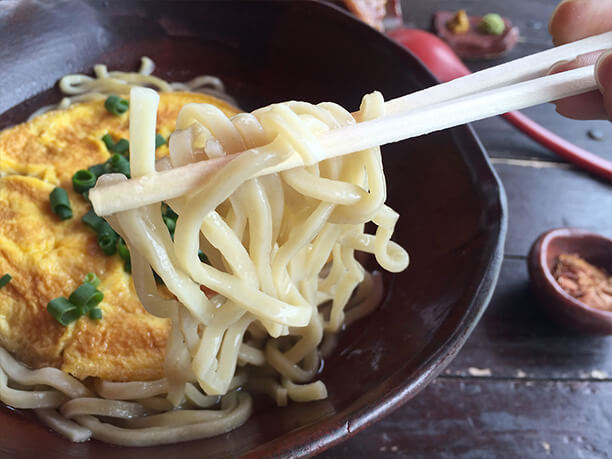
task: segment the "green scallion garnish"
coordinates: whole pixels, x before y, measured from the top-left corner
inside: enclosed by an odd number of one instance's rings
[[[126,141],[128,140],[122,138],[117,142],[112,150],[114,153],[118,153],[124,155],[129,151],[129,141]]]
[[[52,300],[47,304],[47,310],[61,325],[66,326],[75,321],[83,315],[87,315],[94,320],[98,320],[102,318],[102,311],[98,307],[105,295],[95,287],[101,282],[98,277],[93,273],[88,273],[85,277],[84,282],[72,293],[68,299],[64,297],[59,297]]]
[[[81,219],[82,222],[91,227],[94,231],[98,232],[98,228],[101,228],[104,223],[108,224],[104,219],[96,215],[94,211],[90,209]]]
[[[121,173],[130,179],[130,165],[129,160],[120,154],[116,153],[107,161],[110,166],[111,172]]]
[[[105,108],[111,113],[115,115],[121,115],[125,113],[129,108],[129,104],[128,100],[122,98],[116,95],[110,95],[106,100],[104,104]]]
[[[87,169],[97,178],[108,173],[121,173],[130,178],[130,163],[126,156],[129,151],[129,142],[125,139],[120,139],[115,145],[108,133],[102,139],[105,143],[109,152],[114,154],[104,163],[91,166]]]
[[[162,214],[162,218],[164,222],[168,229],[172,239],[174,239],[174,234],[176,226],[178,215],[173,211],[171,207],[164,203],[163,202],[161,209]]]
[[[75,321],[82,315],[78,307],[70,302],[69,300],[63,297],[59,297],[50,301],[47,306],[47,310],[61,325],[66,326]]]
[[[166,143],[166,139],[160,134],[156,134],[155,141],[155,147],[156,149],[165,144]]]
[[[107,255],[112,255],[116,252],[116,248],[118,237],[117,233],[112,228],[104,219],[96,215],[93,210],[89,210],[81,219],[81,221],[92,228],[97,233],[98,239],[97,237],[98,244],[102,250]]]
[[[104,296],[103,293],[98,290],[91,283],[83,283],[71,294],[68,301],[80,309],[82,315],[89,313],[90,310],[98,305],[102,300]]]
[[[173,211],[171,207],[164,203],[162,205],[162,215],[171,218],[175,220],[178,218],[178,214],[177,214]]]
[[[168,229],[172,239],[174,238],[174,236],[176,225],[176,220],[166,216],[161,217],[163,218],[165,224]]]
[[[96,307],[96,308],[91,309],[89,312],[89,318],[93,320],[98,320],[102,319],[103,315],[101,309]]]
[[[88,171],[89,171],[97,177],[95,178],[97,178],[106,173],[107,173],[107,169],[104,164],[97,164],[92,166],[88,167]]]
[[[87,191],[91,188],[95,186],[97,177],[94,173],[89,170],[82,169],[77,171],[72,178],[73,188],[75,192],[79,193],[83,193]]]
[[[198,256],[201,262],[205,263],[209,263],[209,261],[205,253],[200,249],[198,251]]]
[[[70,202],[68,198],[67,192],[62,188],[56,186],[50,194],[50,203],[52,211],[62,220],[72,218],[72,211]]]
[[[12,277],[10,274],[7,273],[0,277],[0,288],[2,288],[8,284],[11,281]]]
[[[98,233],[98,244],[104,254],[108,256],[116,254],[117,243],[118,235],[114,232]]]
[[[120,257],[124,262],[124,271],[130,274],[131,270],[131,258],[129,250],[123,239],[120,236],[117,243],[117,252]]]
[[[115,143],[111,135],[107,133],[101,139],[105,144],[108,152],[113,153],[118,153],[124,155],[129,152],[129,141],[125,139],[121,138]]]
[[[107,132],[101,139],[105,144],[108,151],[111,152],[112,152],[115,146],[115,144],[111,136]]]
[[[93,285],[96,289],[98,287],[101,281],[100,280],[94,272],[89,272],[85,277],[83,282],[89,284]]]
[[[121,258],[125,261],[131,260],[130,259],[130,253],[128,248],[125,242],[122,238],[119,238],[117,248],[118,253]]]

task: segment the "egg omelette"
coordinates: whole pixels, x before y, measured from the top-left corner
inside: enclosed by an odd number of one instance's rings
[[[105,256],[98,246],[95,232],[81,222],[81,218],[91,207],[83,197],[72,190],[72,176],[77,170],[105,162],[111,155],[101,138],[108,133],[115,139],[128,138],[128,113],[116,117],[104,108],[104,99],[74,104],[67,109],[52,111],[0,133],[0,274],[9,273],[12,277],[10,283],[0,289],[0,345],[32,368],[56,367],[80,379],[94,377],[114,381],[152,380],[163,377],[165,349],[170,327],[169,320],[155,317],[147,313],[137,298],[131,276],[124,271],[123,262],[118,256]],[[100,321],[83,317],[64,328],[47,311],[46,306],[51,299],[62,296],[68,297],[82,282],[85,275],[92,271],[102,280],[98,288],[105,296],[100,306],[104,316]],[[166,138],[175,129],[175,121],[182,106],[187,103],[211,103],[230,117],[238,111],[221,100],[202,94],[173,92],[161,93],[157,117],[157,131]],[[73,211],[73,218],[62,222],[50,209],[49,194],[58,185],[68,192]],[[168,154],[168,147],[164,144],[156,151],[158,158]]]

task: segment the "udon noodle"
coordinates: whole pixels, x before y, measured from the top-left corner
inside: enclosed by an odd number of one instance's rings
[[[316,134],[356,122],[348,111],[333,103],[286,102],[229,118],[213,105],[188,104],[182,108],[169,143],[170,157],[156,162],[154,140],[158,95],[151,89],[131,87],[130,116],[130,160],[132,177],[152,175],[158,170],[246,150],[198,188],[166,203],[178,214],[174,240],[163,222],[159,203],[115,214],[106,218],[129,246],[135,287],[142,304],[151,314],[171,319],[172,327],[166,352],[164,380],[121,383],[98,380],[89,386],[55,368],[27,369],[0,348],[0,399],[10,406],[33,409],[52,428],[76,442],[92,437],[115,444],[137,446],[172,443],[217,435],[244,424],[252,410],[251,391],[268,394],[279,405],[327,398],[327,387],[317,377],[322,359],[333,347],[334,337],[340,329],[372,311],[382,299],[381,274],[367,272],[355,257],[356,252],[372,253],[381,267],[394,273],[407,268],[407,252],[390,240],[399,215],[385,204],[386,190],[380,148],[373,148],[305,167],[253,178],[260,171],[273,166],[295,153],[306,159],[317,154]],[[363,98],[361,111],[364,121],[385,115],[382,95],[376,92]],[[127,179],[122,175],[111,174],[100,177],[97,188]],[[99,79],[132,81],[122,73],[107,74],[96,71]],[[161,295],[153,275],[155,271],[175,298]],[[88,89],[105,95],[109,87],[91,78]],[[378,226],[374,235],[364,232],[368,221]],[[110,92],[125,92],[115,80]],[[208,264],[199,260],[199,249],[208,255]],[[209,299],[203,290],[214,292]]]
[[[59,82],[59,88],[65,96],[58,104],[44,106],[32,113],[29,118],[30,120],[52,109],[65,109],[74,103],[100,99],[112,94],[127,94],[132,87],[149,87],[161,92],[185,91],[190,92],[199,92],[211,95],[235,105],[236,101],[231,96],[225,92],[223,82],[217,77],[209,75],[202,75],[186,82],[168,82],[151,74],[155,69],[155,63],[147,56],[141,58],[141,64],[138,72],[131,72],[109,71],[105,64],[98,64],[93,67],[94,77],[82,74],[73,74],[64,76]]]

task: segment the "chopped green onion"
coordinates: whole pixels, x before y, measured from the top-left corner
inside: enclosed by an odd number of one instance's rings
[[[66,326],[75,321],[81,316],[86,315],[95,320],[102,319],[102,312],[98,307],[105,295],[95,287],[99,286],[100,280],[95,273],[91,272],[86,275],[83,283],[70,295],[69,300],[64,297],[59,297],[52,300],[47,304],[47,310],[61,325]]]
[[[124,271],[130,273],[131,271],[131,258],[129,250],[123,239],[119,238],[117,245],[117,251],[120,257],[124,262]]]
[[[89,272],[85,277],[83,282],[89,284],[93,285],[96,289],[99,285],[101,281],[100,280],[94,272]]]
[[[175,220],[178,218],[178,214],[177,214],[173,211],[171,207],[164,203],[162,206],[162,215],[173,219]]]
[[[89,318],[93,320],[98,320],[102,319],[103,315],[102,311],[101,309],[96,307],[96,308],[91,309],[89,312]]]
[[[129,141],[126,141],[128,140],[122,138],[117,142],[112,150],[112,152],[117,153],[124,155],[129,151]]]
[[[83,193],[87,191],[91,188],[95,186],[97,178],[95,174],[91,171],[82,169],[77,171],[72,178],[73,188],[75,192],[79,193]]]
[[[47,310],[61,325],[66,326],[75,321],[82,315],[78,307],[65,298],[63,297],[52,299],[47,305]]]
[[[90,166],[87,170],[94,174],[97,178],[106,173],[107,173],[107,169],[105,165],[106,164],[95,164],[97,165]]]
[[[163,218],[165,224],[168,229],[172,239],[174,238],[174,236],[176,225],[176,220],[166,216],[161,217]]]
[[[10,274],[7,273],[0,277],[0,288],[2,288],[8,284],[11,281],[12,277]]]
[[[165,144],[166,143],[166,139],[160,134],[156,134],[155,141],[155,147],[156,149]]]
[[[108,151],[111,152],[112,152],[115,146],[115,144],[111,136],[107,132],[101,139],[105,144]]]
[[[128,99],[127,100],[115,95],[110,95],[106,100],[104,104],[105,108],[111,113],[117,115],[121,115],[128,111],[129,105]]]
[[[123,173],[126,177],[130,178],[130,165],[129,160],[120,154],[116,153],[106,162],[110,165],[111,172]]]
[[[94,165],[89,167],[88,170],[93,173],[96,177],[100,177],[102,175],[113,172],[121,173],[125,175],[129,178],[130,176],[130,164],[128,159],[119,152],[115,152],[105,163],[101,164]]]
[[[131,260],[130,259],[130,253],[128,248],[125,242],[122,238],[119,238],[117,248],[118,253],[121,258],[125,261]]]
[[[172,239],[174,239],[174,234],[176,226],[176,223],[178,216],[172,209],[171,207],[164,203],[163,202],[161,209],[162,214],[162,218],[164,222],[168,229]]]
[[[61,220],[72,218],[72,211],[69,199],[66,191],[62,188],[56,186],[50,194],[50,200],[51,208],[54,213],[58,215]]]
[[[116,253],[117,243],[117,238],[118,238],[117,234],[113,230],[113,232],[98,233],[98,244],[104,254],[108,256],[112,255]]]
[[[109,234],[114,236],[115,238],[115,243],[118,237],[117,233],[113,230],[109,223],[102,219],[103,221],[104,222],[100,223],[97,229],[97,232],[99,236],[103,235],[107,235]]]
[[[104,296],[103,293],[96,289],[92,284],[86,283],[80,285],[70,296],[68,301],[80,309],[82,315],[87,313],[101,302]]]
[[[104,219],[95,214],[95,213],[91,208],[81,219],[81,221],[91,227],[96,233],[101,234],[110,233],[114,233],[114,231],[108,222]]]
[[[91,227],[94,231],[99,232],[99,228],[101,228],[104,224],[104,223],[108,224],[104,219],[96,215],[94,211],[90,209],[81,219],[82,222]]]
[[[200,249],[198,251],[198,256],[201,262],[205,263],[209,263],[209,261],[205,253]]]
[[[81,221],[92,228],[98,235],[97,241],[99,246],[106,255],[112,255],[116,252],[116,248],[118,236],[116,232],[112,228],[104,219],[96,215],[93,210],[89,210],[82,218]]]
[[[128,152],[129,148],[129,141],[122,138],[117,141],[117,143],[114,142],[111,135],[107,133],[100,139],[105,143],[107,150],[111,153],[115,153],[124,154]]]

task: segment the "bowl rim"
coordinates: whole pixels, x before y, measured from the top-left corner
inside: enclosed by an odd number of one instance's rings
[[[564,305],[573,307],[602,320],[612,321],[612,311],[608,311],[592,307],[570,295],[561,287],[555,279],[547,263],[547,256],[551,242],[556,239],[572,239],[576,237],[586,237],[605,241],[610,247],[610,253],[612,253],[612,239],[606,237],[602,235],[585,229],[573,227],[559,227],[547,231],[538,238],[537,251],[537,268],[543,274],[545,279],[556,295],[560,296],[564,301]]]

